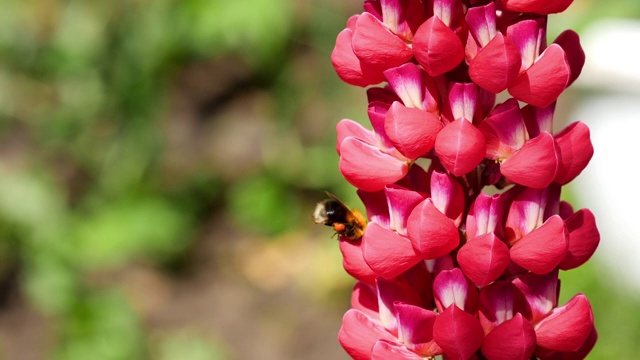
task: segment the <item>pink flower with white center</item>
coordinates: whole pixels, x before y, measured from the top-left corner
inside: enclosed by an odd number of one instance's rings
[[[344,269],[359,281],[353,290],[351,308],[346,312],[338,338],[341,344],[354,359],[430,359],[440,355],[445,359],[583,359],[598,340],[591,307],[585,295],[579,293],[560,307],[558,272],[580,267],[592,256],[601,240],[593,213],[588,209],[575,210],[560,198],[561,188],[581,173],[593,155],[589,129],[583,122],[574,122],[556,134],[553,127],[555,103],[563,91],[579,76],[585,60],[577,33],[567,29],[549,46],[546,40],[547,15],[565,10],[572,0],[505,0],[483,1],[461,0],[366,0],[363,13],[352,17],[338,37],[331,59],[340,78],[356,86],[382,85],[366,89],[371,131],[351,120],[342,120],[337,127],[337,149],[341,174],[355,187],[366,208],[368,222],[361,238],[339,237]],[[507,92],[513,97],[496,105],[497,93]]]

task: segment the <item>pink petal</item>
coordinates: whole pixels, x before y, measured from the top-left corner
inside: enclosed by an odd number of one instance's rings
[[[377,290],[375,286],[364,283],[365,282],[358,281],[352,290],[351,299],[351,307],[362,312],[363,313],[372,318],[379,318]]]
[[[472,83],[451,83],[449,90],[449,101],[453,119],[458,119],[463,118],[473,123],[478,94],[478,89],[476,85]]]
[[[516,12],[534,13],[543,15],[562,12],[567,9],[574,0],[501,0],[506,9]]]
[[[383,326],[391,333],[396,335],[398,330],[398,325],[395,304],[399,302],[413,305],[417,305],[421,303],[421,299],[415,290],[406,283],[398,281],[378,278],[376,281],[378,292],[378,299],[379,317]]]
[[[535,62],[535,63],[517,78],[509,88],[509,93],[514,97],[519,100],[538,107],[547,107],[557,99],[567,86],[571,73],[568,61],[564,51],[558,44],[550,44]]]
[[[400,303],[396,303],[395,307],[397,316],[398,325],[398,338],[406,347],[423,356],[434,356],[442,353],[442,349],[436,344],[433,338],[433,327],[437,314],[434,312],[417,306]]]
[[[362,245],[362,241],[355,242],[347,241],[340,241],[339,245],[343,258],[343,267],[348,274],[361,281],[368,284],[374,284],[377,276],[364,259]]]
[[[481,47],[485,47],[496,35],[497,32],[496,27],[496,11],[494,2],[491,2],[484,6],[480,6],[469,8],[465,17],[465,20],[468,25],[470,33],[476,41]]]
[[[513,246],[510,251],[511,258],[513,262],[536,274],[543,274],[548,273],[558,266],[567,254],[568,240],[568,234],[563,221],[558,215],[554,215],[547,220],[543,225],[530,233],[526,235]]]
[[[546,40],[546,18],[542,17],[537,17],[537,18],[518,21],[515,18],[513,23],[507,27],[507,36],[521,53],[521,57],[522,63],[520,72],[523,72],[532,66],[534,62],[539,56],[539,52]]]
[[[458,268],[441,271],[435,278],[433,282],[433,293],[438,311],[442,313],[444,309],[454,305],[470,313],[477,311],[478,297],[477,288],[467,280],[462,271]]]
[[[413,57],[412,51],[403,40],[393,33],[371,14],[365,12],[358,17],[355,30],[352,41],[353,50],[355,54],[361,61],[378,69],[384,70],[401,65],[409,60]]]
[[[520,108],[516,99],[511,98],[503,103],[496,106],[495,108],[484,121],[480,123],[479,128],[486,140],[486,157],[495,160],[503,160],[509,158],[512,154],[523,146],[528,139],[525,125]]]
[[[423,101],[425,94],[425,88],[423,71],[420,67],[413,63],[407,63],[400,66],[386,70],[384,74],[391,88],[402,101],[405,106],[424,110]]]
[[[407,226],[408,235],[414,248],[423,259],[434,259],[445,255],[457,247],[460,241],[457,227],[453,223],[453,222],[438,210],[430,199],[426,199],[422,203],[415,207],[409,216]]]
[[[353,31],[347,28],[341,31],[337,37],[335,46],[332,52],[331,58],[334,69],[340,78],[347,83],[356,86],[364,87],[384,81],[384,77],[382,71],[375,68],[369,65],[363,64],[359,58],[354,53],[352,46]]]
[[[410,213],[415,207],[419,203],[426,198],[426,195],[397,185],[389,185],[385,188],[386,198],[391,220],[388,228],[403,236],[406,236],[406,225],[407,219]]]
[[[514,298],[516,287],[509,281],[499,280],[491,284],[482,288],[479,295],[479,319],[484,330],[485,334],[489,333],[498,325],[514,317]]]
[[[587,298],[582,294],[577,294],[564,305],[552,310],[550,314],[538,322],[534,326],[536,333],[538,345],[547,349],[561,351],[577,351],[587,339],[591,332],[593,327],[593,315],[592,310]]]
[[[489,233],[494,233],[500,237],[503,233],[502,225],[506,202],[500,194],[494,194],[492,197],[481,192],[476,198],[470,209],[466,222],[466,229],[467,237],[471,238]]]
[[[434,338],[436,342],[443,350],[445,354],[453,359],[461,360],[468,359],[481,347],[484,338],[484,334],[479,322],[474,316],[460,309],[456,306],[450,306],[436,318],[434,326]]]
[[[552,103],[551,105],[545,108],[541,108],[530,105],[525,106],[522,110],[522,113],[529,137],[532,138],[536,137],[542,132],[553,133],[553,117],[555,109],[555,103]]]
[[[555,43],[561,46],[567,55],[571,72],[571,75],[568,82],[567,87],[573,83],[577,79],[581,72],[585,62],[585,54],[580,44],[580,40],[578,34],[572,30],[566,30],[559,35],[554,42]]]
[[[514,244],[525,235],[542,225],[544,221],[554,214],[559,212],[560,185],[553,184],[550,186],[542,189],[538,189],[521,187],[514,187],[502,195],[506,200],[511,202],[507,217],[505,224],[505,241],[510,246]]]
[[[370,223],[367,227],[363,238],[364,246],[364,257],[367,263],[378,276],[388,279],[394,278],[415,265],[420,260],[420,256],[415,252],[410,241],[406,238],[399,235],[395,232],[384,228],[375,223]]]
[[[497,33],[495,37],[483,48],[479,51],[475,58],[469,63],[469,74],[473,82],[484,89],[493,93],[499,93],[508,88],[518,76],[521,66],[521,59],[519,50],[513,45],[509,39],[504,37],[501,33]]]
[[[502,195],[512,199],[505,224],[505,237],[506,243],[510,246],[514,244],[524,236],[532,231],[543,223],[545,210],[549,197],[549,192],[547,188],[541,189],[514,187]]]
[[[526,308],[518,309],[529,320],[534,323],[551,311],[557,305],[559,281],[558,278],[558,269],[546,274],[542,275],[530,274],[523,275],[513,280],[513,284],[518,288],[520,294],[524,297]]]
[[[340,153],[340,147],[343,141],[348,137],[354,137],[359,139],[369,144],[375,144],[377,141],[375,134],[372,131],[365,128],[360,124],[352,120],[348,119],[343,119],[337,124],[336,128],[337,134],[336,149],[339,155]]]
[[[457,0],[433,0],[433,10],[434,16],[439,18],[444,24],[451,28],[455,28],[454,22],[455,23],[463,21],[463,9],[462,2]]]
[[[406,107],[398,102],[394,102],[386,115],[385,127],[385,131],[396,149],[406,157],[410,159],[415,159],[428,153],[434,146],[437,134],[443,127],[441,121],[433,114],[419,109]]]
[[[373,347],[371,356],[370,360],[423,360],[423,357],[420,356],[409,350],[403,345],[399,344],[395,342],[380,340]]]
[[[368,116],[372,125],[373,131],[376,141],[369,143],[379,148],[382,152],[395,155],[397,151],[393,146],[384,129],[384,123],[390,104],[383,103],[378,101],[374,101],[369,103],[367,110]]]
[[[465,195],[461,185],[452,176],[435,171],[433,171],[431,175],[430,186],[431,184],[431,198],[434,206],[453,221],[455,226],[459,226],[461,222],[464,209],[464,205]]]
[[[361,190],[357,190],[357,193],[364,205],[366,210],[366,216],[370,222],[374,222],[384,227],[389,228],[390,224],[390,219],[389,208],[388,206],[386,192],[382,190],[374,192],[369,192]]]
[[[555,136],[559,161],[559,166],[555,181],[562,185],[566,184],[578,176],[587,165],[593,155],[594,150],[590,138],[590,132],[588,126],[581,122],[574,122]]]
[[[486,286],[498,278],[507,268],[510,262],[509,250],[506,244],[498,238],[492,232],[469,240],[460,250],[457,255],[458,262],[461,268],[471,281],[480,287]]]
[[[437,115],[439,112],[439,96],[436,84],[432,78],[422,69],[417,65],[413,63],[407,63],[400,66],[386,70],[384,74],[390,86],[397,95],[402,101],[405,106],[424,110]]]
[[[464,49],[459,37],[435,15],[423,23],[414,35],[413,42],[413,50],[415,57],[429,75],[436,76],[440,75],[455,68],[464,58]]]
[[[502,323],[492,330],[485,338],[482,348],[482,352],[488,359],[503,360],[529,360],[531,357],[536,347],[536,334],[531,324],[518,313],[512,318]]]
[[[581,209],[566,219],[565,224],[569,233],[569,242],[568,251],[565,257],[560,264],[561,270],[567,270],[575,268],[585,263],[594,253],[600,241],[600,235],[596,225],[595,218],[592,212],[588,209]]]
[[[462,119],[457,119],[444,127],[437,135],[435,146],[436,153],[445,168],[455,176],[461,176],[466,174],[475,168],[484,158],[486,151],[486,146],[483,134],[474,126],[469,121]]]
[[[554,179],[557,172],[558,162],[556,151],[555,142],[551,134],[544,132],[535,138],[527,142],[509,158],[502,163],[500,169],[501,173],[510,180],[518,184],[534,188],[543,188],[549,185]]]
[[[375,191],[383,189],[385,185],[394,183],[406,175],[408,171],[408,164],[404,161],[382,152],[376,147],[353,137],[348,137],[342,141],[340,148],[340,153],[339,168],[345,179],[358,188],[367,191]]]
[[[539,347],[536,351],[536,356],[543,360],[581,360],[585,359],[594,346],[597,341],[598,335],[594,325],[589,335],[581,347],[577,351],[569,352],[562,352],[554,351],[546,349]]]
[[[358,310],[350,309],[345,313],[340,330],[338,335],[338,339],[340,343],[346,351],[353,359],[364,360],[370,359],[373,346],[380,339],[392,341],[393,337],[379,324],[375,322],[370,318]]]
[[[380,2],[383,22],[390,30],[408,41],[412,38],[413,34],[424,20],[424,8],[419,0],[411,0],[407,1],[403,0],[381,0]]]

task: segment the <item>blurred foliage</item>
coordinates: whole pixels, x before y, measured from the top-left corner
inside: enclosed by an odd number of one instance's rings
[[[140,264],[175,277],[215,218],[274,243],[289,233],[300,242],[299,224],[310,223],[309,210],[327,189],[356,205],[359,200],[337,171],[334,125],[341,117],[366,122],[363,93],[338,81],[328,61],[335,37],[350,15],[360,9],[360,2],[272,0],[116,0],[112,1],[48,0],[3,0],[0,9],[0,280],[0,313],[16,292],[45,316],[52,325],[52,343],[46,355],[54,360],[97,359],[224,359],[231,352],[213,337],[190,331],[151,336],[147,320],[115,273]],[[292,280],[315,294],[321,286],[331,293],[349,286],[336,274],[340,257],[333,243],[296,248],[288,244],[255,249],[246,271],[267,289]],[[615,335],[621,332],[637,333],[640,320],[623,314],[637,314],[638,306],[632,299],[620,300],[620,306],[610,306],[593,267],[568,282],[593,298],[601,339],[593,358],[632,358],[640,350],[633,340],[617,347]],[[617,13],[615,2],[591,0],[592,7]],[[309,262],[322,271],[311,277],[302,276]],[[279,278],[263,270],[280,266],[286,276]],[[576,1],[577,14],[596,14]],[[283,248],[297,255],[289,264]],[[326,271],[328,261],[337,265]]]
[[[93,277],[142,262],[168,272],[172,264],[181,263],[213,214],[233,218],[238,226],[260,234],[277,235],[294,227],[304,215],[302,204],[305,191],[317,191],[339,183],[331,141],[331,128],[318,123],[302,144],[298,118],[308,112],[300,107],[320,96],[331,98],[338,80],[331,73],[327,55],[335,35],[344,22],[340,3],[300,5],[291,0],[245,0],[236,2],[201,0],[107,1],[5,0],[0,11],[0,189],[0,282],[10,284],[16,276],[29,301],[54,320],[56,343],[50,355],[52,359],[141,359],[150,355],[143,323],[118,284],[94,285]],[[225,356],[213,344],[194,335],[167,336],[153,352],[158,359],[220,359]],[[267,143],[255,144],[227,123],[242,121],[261,136],[266,135]],[[243,98],[266,93],[253,112],[245,110]],[[224,146],[230,143],[249,150],[249,160],[229,153]],[[199,138],[185,141],[174,134],[180,131],[205,134]],[[309,65],[316,69],[310,80],[319,86],[314,90],[307,81]],[[322,58],[299,59],[313,51],[323,51]],[[323,122],[325,113],[315,118]],[[317,9],[325,18],[314,15]]]

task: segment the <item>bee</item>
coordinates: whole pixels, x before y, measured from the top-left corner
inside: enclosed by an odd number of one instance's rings
[[[318,203],[313,214],[315,224],[323,224],[327,226],[332,226],[336,233],[347,238],[351,241],[357,241],[361,239],[367,225],[367,221],[360,211],[350,209],[340,200],[333,194],[326,192],[328,198]]]

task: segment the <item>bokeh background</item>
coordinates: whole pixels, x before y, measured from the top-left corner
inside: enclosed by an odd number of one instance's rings
[[[361,12],[360,0],[112,0],[2,0],[0,4],[0,359],[109,360],[131,359],[192,360],[249,359],[347,359],[335,338],[354,282],[341,269],[341,256],[329,228],[312,225],[310,214],[327,189],[358,207],[354,189],[340,177],[335,150],[335,124],[344,117],[367,123],[364,91],[339,82],[329,61],[335,37],[351,14]],[[562,275],[561,303],[577,292],[585,292],[593,304],[600,340],[590,359],[633,359],[640,353],[640,283],[632,270],[606,251],[581,268]],[[579,79],[559,100],[556,127],[596,114],[593,126],[615,127],[616,106],[606,105],[604,113],[583,106],[614,95],[637,101],[640,81],[618,88],[615,77],[588,66],[593,55],[583,35],[587,52],[586,82]],[[637,206],[637,176],[623,195],[606,196],[606,188],[621,188],[610,156],[605,154],[579,181],[599,184],[595,190],[572,186],[563,195],[577,207],[590,207],[596,215],[613,218],[625,203]],[[640,3],[634,0],[579,0],[567,12],[550,18],[550,39],[566,28],[598,35],[592,28],[603,19],[640,18]],[[615,226],[623,233],[603,233],[601,248],[617,242],[633,264],[640,255],[631,245],[638,240],[632,221]],[[638,146],[632,142],[627,150],[614,155],[637,167]],[[624,50],[637,51],[639,40],[620,44]],[[638,109],[630,111],[631,124],[640,116]],[[606,173],[606,182],[589,181]],[[597,199],[586,197],[588,193],[605,194]],[[625,68],[615,67],[626,81]],[[594,136],[597,157],[602,151]],[[639,214],[632,206],[625,213]]]

